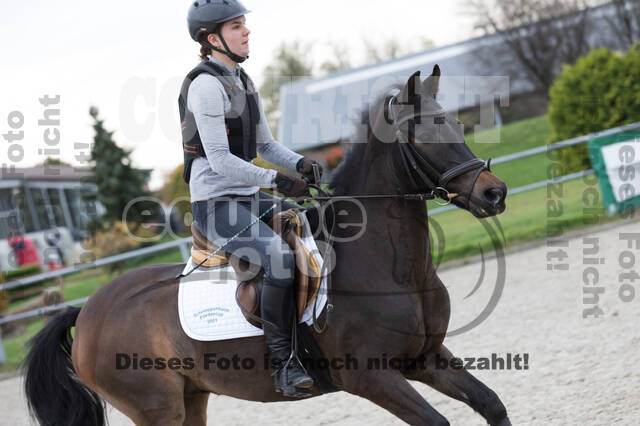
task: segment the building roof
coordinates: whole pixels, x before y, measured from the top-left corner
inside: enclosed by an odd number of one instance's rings
[[[533,91],[537,86],[526,78],[512,79],[507,75],[487,76],[487,66],[478,58],[494,58],[496,46],[504,43],[501,35],[492,34],[371,65],[339,72],[321,78],[295,80],[280,87],[280,118],[277,139],[292,150],[304,150],[350,138],[355,134],[356,126],[365,125],[359,122],[357,114],[367,103],[380,95],[381,91],[393,84],[404,83],[415,71],[420,70],[423,77],[430,75],[434,65],[438,64],[442,72],[438,102],[447,110],[454,111],[467,109],[489,101],[499,101],[501,106],[508,105],[509,97]],[[517,68],[519,63],[514,59],[502,58],[508,60],[512,70]],[[596,8],[600,14],[607,8],[611,8],[609,4]]]
[[[350,138],[356,131],[353,121],[362,107],[372,101],[391,85],[403,83],[416,71],[420,70],[423,78],[431,74],[434,65],[438,64],[442,72],[438,101],[448,110],[459,110],[477,105],[480,98],[492,99],[498,97],[504,105],[508,102],[509,95],[533,89],[531,84],[521,84],[511,87],[508,76],[484,76],[474,53],[481,49],[488,49],[500,40],[496,35],[490,35],[418,53],[371,65],[344,71],[321,78],[298,81],[283,85],[280,90],[280,106],[281,116],[278,132],[279,140],[291,149],[302,150]]]
[[[69,182],[76,182],[90,177],[92,174],[90,169],[85,167],[77,167],[53,165],[45,166],[41,166],[26,168],[4,169],[0,174],[0,180],[25,181],[49,181],[58,182],[62,181]]]

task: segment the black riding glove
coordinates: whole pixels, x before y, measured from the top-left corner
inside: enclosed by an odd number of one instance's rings
[[[313,169],[313,165],[318,164],[320,177],[322,176],[323,170],[322,166],[317,162],[306,157],[303,157],[297,162],[296,167],[296,171],[301,174],[312,184],[317,184],[314,173]]]
[[[285,196],[295,198],[305,196],[310,196],[308,185],[304,180],[286,175],[278,172],[275,179],[275,183],[277,184],[277,191],[285,195]]]

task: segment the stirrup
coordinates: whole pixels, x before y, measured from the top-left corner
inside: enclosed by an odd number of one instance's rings
[[[286,397],[297,398],[306,398],[312,396],[311,388],[298,388],[294,386],[290,386],[284,385],[286,386],[276,386],[275,391],[281,394]]]
[[[287,360],[283,362],[279,368],[272,372],[271,376],[274,377],[274,381],[275,391],[283,394],[283,396],[300,398],[307,397],[312,395],[311,390],[314,384],[313,378],[308,373],[294,352],[292,352]],[[297,366],[302,373],[307,377],[300,377],[301,381],[297,384],[289,383],[289,377],[290,369],[296,368]]]
[[[293,384],[288,384],[288,372],[286,367],[282,367],[274,373],[274,386],[276,393],[280,393],[284,396],[288,397],[301,398],[307,397],[312,395],[313,380],[309,377],[311,382],[306,381],[305,386],[301,387]],[[284,377],[278,375],[284,375]]]
[[[289,367],[294,368],[293,365],[296,364],[301,370],[304,375],[310,379],[306,381],[311,383],[292,385],[293,386],[303,388],[309,388],[313,387],[314,382],[312,378],[300,360],[294,352],[292,352],[287,360],[277,369],[271,373],[272,378],[273,377],[281,373],[286,374]]]

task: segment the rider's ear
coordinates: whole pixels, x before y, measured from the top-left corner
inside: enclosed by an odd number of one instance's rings
[[[219,43],[219,39],[217,35],[218,34],[212,33],[207,36],[207,41],[212,45],[217,47]]]
[[[431,96],[435,98],[439,90],[439,81],[441,74],[439,66],[436,64],[433,69],[432,73],[423,83],[423,92],[427,95]]]

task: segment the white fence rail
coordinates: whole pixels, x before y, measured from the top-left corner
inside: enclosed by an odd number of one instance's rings
[[[604,136],[608,136],[629,131],[640,129],[640,121],[599,132],[589,134],[543,146],[507,155],[492,159],[491,164],[496,165],[529,157],[540,154],[549,152],[587,142],[592,139]],[[544,181],[537,182],[509,190],[507,194],[512,195],[537,189],[552,184],[560,183],[589,175],[594,173],[593,169],[590,169]],[[448,205],[430,211],[429,214],[434,215],[455,209],[455,205]]]
[[[155,253],[179,248],[184,262],[189,258],[189,246],[191,243],[191,238],[183,238],[183,239],[139,249],[90,262],[76,265],[69,267],[13,281],[0,285],[0,291],[5,290],[23,287],[42,281],[67,275],[81,271],[91,269],[126,260]],[[0,318],[0,325],[58,311],[70,306],[79,305],[84,304],[89,297],[83,298],[55,305],[40,308],[18,314]],[[2,333],[0,328],[0,363],[6,363],[7,361],[2,342]]]
[[[133,258],[176,248],[180,249],[183,260],[187,260],[189,256],[189,251],[188,247],[191,243],[191,238],[182,239],[136,250],[87,263],[77,265],[14,281],[0,285],[0,291],[26,286],[37,282],[67,275],[72,273],[95,268]],[[640,122],[630,124],[570,139],[508,155],[502,156],[492,160],[492,165],[495,165],[517,160],[583,143],[594,138],[640,129]],[[85,304],[88,297],[75,300],[56,305],[41,308],[8,317],[0,318],[0,325],[11,322],[58,311],[70,306]],[[592,169],[530,184],[509,190],[509,195],[530,191],[554,183],[558,183],[586,176],[595,173]],[[430,215],[440,214],[454,209],[453,204],[430,211]],[[0,363],[6,363],[6,356],[2,344],[2,336],[0,331]]]
[[[154,253],[168,250],[176,248],[180,248],[184,260],[188,259],[188,247],[191,243],[191,238],[184,238],[182,239],[135,250],[90,262],[80,264],[17,280],[0,285],[0,291],[22,287],[41,281],[63,276],[84,270],[92,269],[114,263]]]

